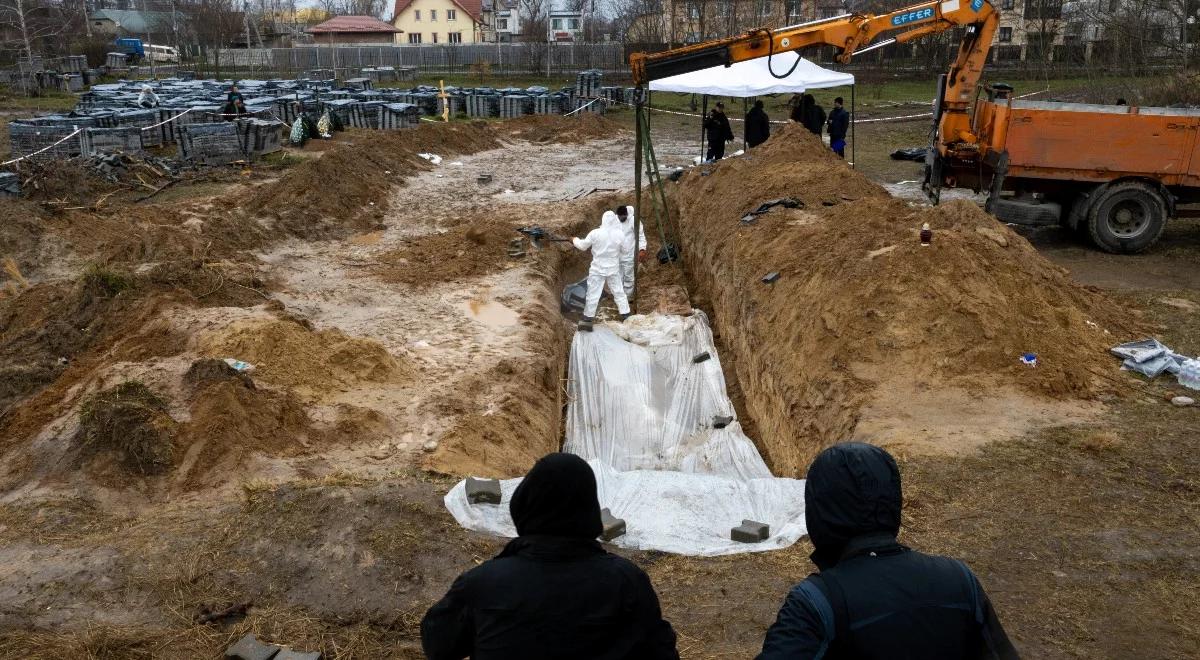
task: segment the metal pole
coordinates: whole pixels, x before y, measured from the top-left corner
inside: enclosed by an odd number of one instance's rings
[[[745,119],[748,112],[748,98],[743,96],[743,151],[748,150],[748,145],[746,139],[746,123]]]
[[[852,108],[850,118],[851,148],[851,167],[856,169],[856,143],[855,134],[856,112],[856,84],[851,85]]]
[[[639,291],[638,280],[639,261],[636,254],[638,241],[641,229],[642,211],[642,175],[644,134],[643,136],[644,91],[640,86],[635,89],[635,180],[634,184],[635,200],[634,236],[635,246],[634,278],[633,287],[633,298],[631,302],[631,311],[636,312]]]
[[[701,162],[704,162],[705,152],[705,123],[707,116],[708,95],[704,94],[702,97],[702,118],[701,125],[700,154]]]

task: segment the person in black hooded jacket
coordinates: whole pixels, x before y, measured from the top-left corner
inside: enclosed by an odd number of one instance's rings
[[[902,498],[899,471],[893,458],[883,449],[863,443],[843,443],[826,449],[815,459],[808,472],[805,488],[806,523],[815,549],[811,557],[819,570],[791,590],[764,640],[760,660],[790,659],[835,660],[846,658],[863,659],[1009,660],[1018,658],[977,578],[961,561],[914,551],[898,543]]]
[[[646,574],[629,560],[607,553],[596,540],[602,529],[595,477],[586,461],[572,454],[554,453],[539,460],[516,489],[509,506],[519,536],[496,557],[461,575],[443,598],[428,611],[421,624],[422,648],[430,660],[473,658],[477,660],[514,659],[679,660],[672,626],[662,618],[658,598]]]
[[[770,133],[770,125],[769,118],[764,109],[763,100],[756,100],[753,107],[746,115],[744,126],[744,136],[748,147],[753,148],[768,140]]]

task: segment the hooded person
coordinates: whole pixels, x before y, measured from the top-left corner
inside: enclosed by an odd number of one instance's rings
[[[624,292],[627,298],[632,297],[635,279],[635,262],[644,259],[646,255],[647,243],[644,231],[644,224],[638,225],[637,230],[638,235],[635,242],[635,212],[633,206],[619,205],[615,210],[623,232],[623,240],[620,258],[620,270]]]
[[[770,120],[764,109],[764,104],[762,100],[756,100],[753,107],[746,115],[744,125],[744,136],[747,146],[751,148],[758,146],[767,140],[770,134]]]
[[[139,94],[138,101],[139,106],[147,109],[157,107],[159,104],[159,99],[150,85],[143,85]]]
[[[625,238],[625,234],[617,214],[612,211],[606,211],[602,217],[601,226],[593,230],[584,238],[572,238],[573,246],[582,251],[591,251],[592,259],[587,280],[587,289],[585,307],[582,321],[586,324],[594,320],[603,290],[606,286],[613,298],[623,321],[630,315],[630,308],[620,273],[620,261]]]
[[[586,461],[571,454],[557,453],[540,458],[512,495],[509,508],[519,536],[496,557],[461,575],[443,598],[428,611],[421,624],[422,649],[430,660],[457,660],[468,656],[476,660],[518,659],[529,660],[568,658],[584,660],[659,659],[677,660],[676,637],[671,625],[662,618],[658,598],[646,574],[629,560],[606,552],[597,540],[602,528],[595,476]]]
[[[901,518],[902,493],[898,466],[884,449],[861,443],[843,443],[826,449],[811,463],[805,483],[805,514],[808,532],[815,549],[811,557],[819,570],[791,590],[765,638],[760,659],[911,659],[936,658],[941,660],[1014,659],[1018,657],[979,581],[965,564],[955,559],[924,554],[897,542]]]

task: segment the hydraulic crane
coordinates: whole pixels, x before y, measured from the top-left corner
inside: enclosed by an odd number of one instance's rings
[[[937,130],[931,141],[926,170],[925,190],[936,203],[943,183],[957,185],[955,172],[977,170],[986,149],[971,129],[970,109],[999,21],[999,14],[988,0],[946,0],[922,3],[884,14],[848,14],[773,30],[759,27],[739,36],[696,44],[656,53],[633,53],[630,62],[635,86],[641,89],[651,80],[733,63],[824,45],[837,47],[837,60],[845,64],[856,54],[895,43],[904,43],[955,28],[965,28],[966,32],[956,57],[948,72],[941,76],[934,111],[934,124]],[[784,63],[777,72],[768,59],[772,75],[782,79],[792,72]]]

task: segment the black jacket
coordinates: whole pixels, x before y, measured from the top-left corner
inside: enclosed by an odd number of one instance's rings
[[[734,140],[734,135],[729,121],[727,117],[724,113],[714,110],[710,116],[705,119],[704,126],[707,132],[708,140],[709,143],[720,143]]]
[[[421,625],[423,651],[432,660],[471,658],[479,660],[514,659],[678,660],[674,630],[662,617],[658,600],[647,575],[632,562],[606,552],[594,538],[602,532],[594,476],[586,462],[570,454],[552,454],[540,460],[514,493],[510,507],[519,535],[497,557],[459,576],[443,599],[429,609]]]
[[[1018,657],[1002,628],[980,583],[965,565],[953,559],[923,554],[896,543],[902,499],[898,469],[890,456],[881,449],[861,443],[845,443],[822,452],[810,468],[805,488],[806,520],[815,551],[811,557],[821,571],[791,590],[765,639],[760,659],[864,659],[1010,660]]]
[[[830,140],[845,140],[848,131],[850,115],[844,108],[835,107],[830,111],[828,121]]]
[[[745,118],[745,138],[746,142],[749,147],[754,147],[766,141],[769,137],[770,131],[769,117],[762,108],[755,107],[748,112]]]
[[[819,136],[822,134],[826,120],[826,115],[824,109],[816,103],[812,103],[805,110],[803,121],[806,128],[813,133]]]

